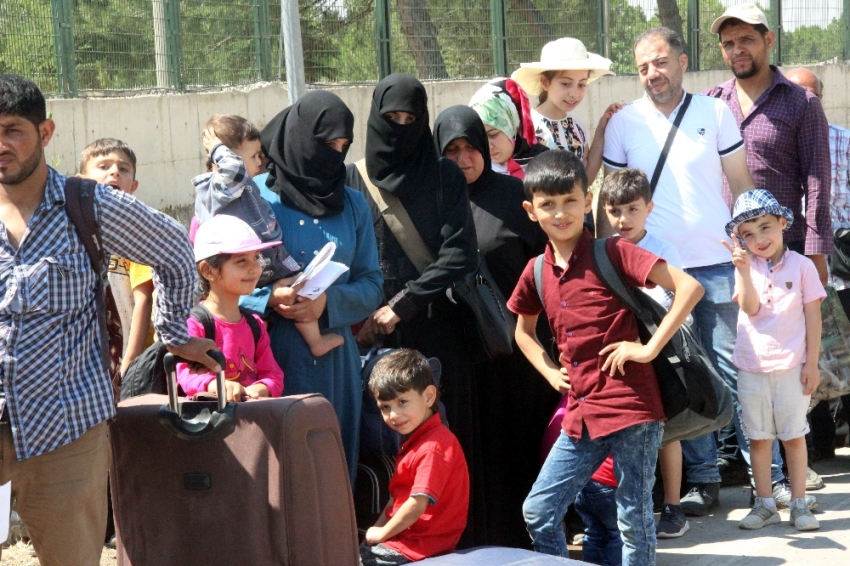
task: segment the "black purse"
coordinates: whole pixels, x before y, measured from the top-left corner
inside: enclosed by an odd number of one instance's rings
[[[479,257],[478,268],[450,288],[449,297],[455,303],[457,298],[468,307],[472,314],[471,320],[465,321],[465,330],[472,343],[471,356],[476,363],[511,354],[513,350],[513,339],[516,323],[514,317],[507,308],[505,298],[496,285],[483,258]],[[372,197],[391,231],[414,266],[421,274],[435,259],[425,244],[399,199],[390,193],[379,188],[369,181],[364,159],[355,164]]]
[[[837,277],[847,280],[850,279],[850,229],[844,228],[834,231],[834,244],[833,251],[830,257],[831,269],[831,273]]]

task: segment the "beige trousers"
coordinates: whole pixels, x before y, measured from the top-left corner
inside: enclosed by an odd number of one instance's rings
[[[9,423],[0,422],[0,483],[12,482],[12,493],[17,502],[17,511],[27,528],[41,566],[98,566],[104,542],[107,513],[107,478],[109,459],[106,422],[98,424],[71,443],[45,454],[21,461],[17,461]]]

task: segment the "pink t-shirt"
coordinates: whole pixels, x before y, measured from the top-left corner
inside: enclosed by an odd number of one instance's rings
[[[739,310],[736,343],[732,360],[739,369],[755,373],[762,373],[790,369],[806,362],[806,330],[803,305],[824,299],[826,293],[813,263],[809,258],[788,249],[778,264],[773,266],[763,258],[751,254],[751,277],[760,300],[759,310],[751,316]],[[737,300],[739,291],[736,286],[734,300]]]
[[[246,387],[258,382],[265,384],[271,397],[279,397],[283,390],[283,372],[274,358],[270,346],[270,339],[263,322],[258,316],[254,315],[260,326],[260,338],[255,349],[254,338],[250,327],[244,318],[238,322],[230,323],[213,316],[215,327],[215,342],[226,358],[225,376],[227,380],[236,381]],[[177,364],[177,379],[187,396],[192,396],[199,392],[206,392],[208,385],[216,378],[212,373],[198,374],[191,374],[185,364]],[[194,318],[189,318],[187,322],[189,336],[206,337],[202,323]]]

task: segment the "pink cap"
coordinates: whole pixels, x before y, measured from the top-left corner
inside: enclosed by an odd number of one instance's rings
[[[262,242],[250,226],[242,220],[233,216],[221,214],[216,216],[200,225],[195,235],[194,247],[195,261],[197,262],[219,254],[236,254],[267,249],[281,244],[281,241]]]

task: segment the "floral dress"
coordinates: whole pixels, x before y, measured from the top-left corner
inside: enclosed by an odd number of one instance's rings
[[[587,139],[584,127],[573,113],[569,113],[561,120],[552,120],[539,113],[536,109],[532,109],[531,114],[534,125],[537,142],[551,149],[567,149],[571,151],[584,162],[585,158],[585,149],[587,145]]]

